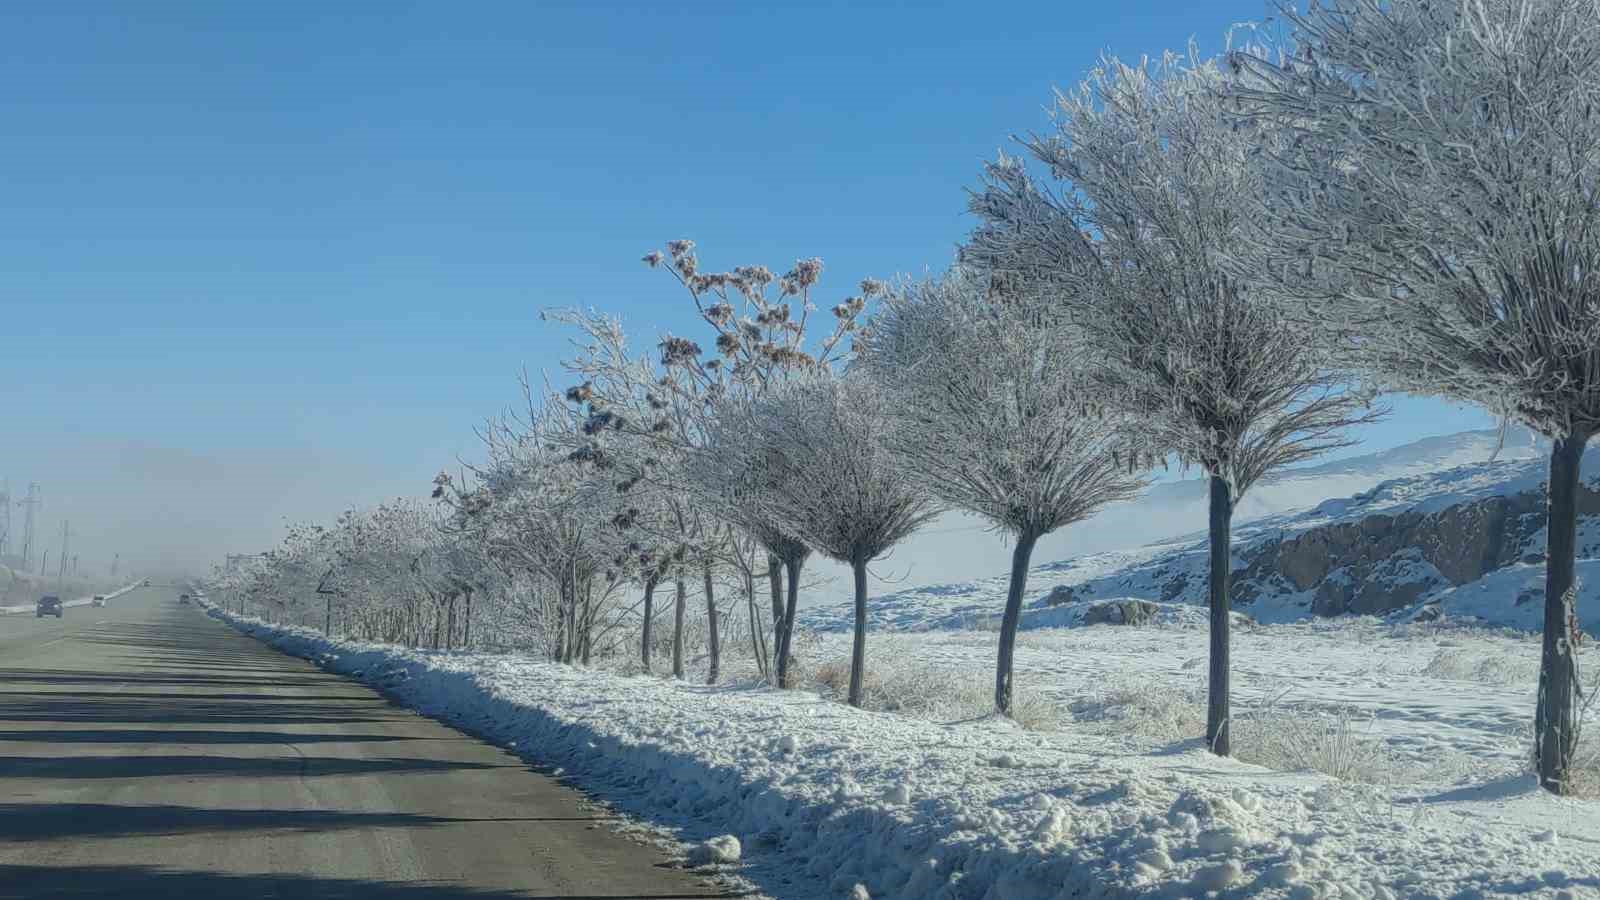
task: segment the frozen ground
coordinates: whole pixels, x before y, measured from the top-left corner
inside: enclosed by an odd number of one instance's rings
[[[1020,898],[1158,896],[1381,897],[1600,896],[1600,802],[1548,797],[1522,772],[1532,675],[1529,642],[1481,632],[1373,625],[1267,626],[1238,635],[1241,742],[1258,735],[1277,744],[1275,764],[1302,750],[1345,746],[1345,758],[1373,770],[1337,779],[1312,771],[1282,771],[1211,756],[1196,742],[1185,692],[1202,681],[1204,631],[1181,627],[1099,627],[1029,632],[1019,658],[1023,691],[1059,714],[1044,732],[962,714],[956,702],[915,707],[911,715],[853,710],[812,691],[777,692],[748,683],[718,688],[552,665],[521,656],[436,653],[324,641],[313,633],[233,620],[240,627],[295,653],[383,686],[402,701],[528,753],[632,811],[697,836],[726,831],[739,839],[763,889],[782,898],[849,897],[857,885],[873,898]],[[874,637],[868,653],[890,664],[874,673],[880,702],[905,686],[951,698],[985,693],[993,634],[959,632]],[[803,646],[802,668],[815,674],[845,650],[842,635],[821,635]]]

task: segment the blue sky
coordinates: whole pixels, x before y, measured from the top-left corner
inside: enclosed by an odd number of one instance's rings
[[[845,296],[861,278],[941,268],[968,227],[963,190],[1011,134],[1044,127],[1051,87],[1073,85],[1103,49],[1134,57],[1194,40],[1214,51],[1230,23],[1262,17],[1266,0],[1008,4],[504,3],[164,3],[10,2],[0,9],[0,168],[7,174],[0,228],[0,374],[7,386],[0,477],[41,480],[92,529],[126,534],[150,509],[140,470],[106,463],[160,457],[167,472],[208,465],[217,477],[205,490],[175,482],[155,491],[172,527],[210,532],[201,547],[259,543],[281,517],[322,517],[344,506],[426,489],[430,475],[457,455],[474,453],[473,424],[517,401],[516,372],[555,367],[564,339],[537,321],[542,307],[586,304],[619,313],[641,337],[687,322],[680,294],[637,259],[671,237],[695,238],[709,268],[823,256],[822,302]],[[1482,415],[1409,400],[1392,420],[1365,435],[1373,447],[1484,424]]]

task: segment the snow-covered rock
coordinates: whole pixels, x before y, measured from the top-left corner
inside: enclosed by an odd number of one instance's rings
[[[693,847],[688,858],[688,863],[695,867],[732,864],[740,862],[742,851],[741,842],[734,835],[721,835],[709,839]]]

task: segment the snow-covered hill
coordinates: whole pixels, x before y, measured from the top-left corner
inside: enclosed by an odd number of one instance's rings
[[[1497,430],[1472,430],[1434,437],[1361,455],[1276,472],[1256,484],[1237,506],[1235,525],[1314,506],[1327,498],[1354,495],[1387,481],[1497,459],[1503,461],[1548,456],[1526,429],[1510,428],[1502,445]],[[1037,560],[1060,560],[1181,538],[1206,527],[1208,490],[1198,471],[1158,473],[1162,479],[1133,501],[1107,507],[1093,517],[1042,538],[1034,553]],[[897,547],[892,554],[872,567],[872,591],[881,593],[971,579],[973,573],[1007,571],[1011,549],[981,519],[950,512]],[[808,567],[812,577],[825,581],[825,590],[801,598],[804,604],[849,592],[851,583],[848,569],[817,557]]]
[[[1541,627],[1546,460],[1526,435],[1516,435],[1497,461],[1455,465],[1456,459],[1489,456],[1496,437],[1493,432],[1468,432],[1379,454],[1290,473],[1266,485],[1268,489],[1305,493],[1310,485],[1350,485],[1378,471],[1403,473],[1353,495],[1324,501],[1311,508],[1242,518],[1235,529],[1233,597],[1238,610],[1260,621],[1281,622],[1354,613],[1409,619],[1441,615],[1476,618],[1486,623],[1530,630]],[[1206,536],[1200,532],[1134,549],[1090,554],[1037,567],[1032,574],[1024,628],[1072,625],[1106,617],[1108,601],[1139,601],[1113,612],[1199,622],[1206,586]],[[999,612],[1006,591],[1004,576],[967,583],[921,587],[874,598],[869,608],[874,627],[904,631],[980,626]],[[1585,489],[1580,499],[1579,572],[1588,596],[1600,582],[1600,453],[1591,452],[1584,462]],[[806,624],[822,631],[849,628],[851,610],[843,604],[806,609]],[[1600,608],[1579,601],[1585,629],[1600,631]],[[1188,485],[1159,488],[1173,495]]]

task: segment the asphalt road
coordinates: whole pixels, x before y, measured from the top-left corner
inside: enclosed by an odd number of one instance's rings
[[[273,651],[178,603],[174,589],[157,587],[133,591],[103,608],[69,608],[64,618],[0,617],[0,898],[92,897],[467,900],[471,898],[698,898],[730,895],[693,874],[670,866],[659,851],[618,834],[577,794],[492,746],[395,706],[367,688]]]

